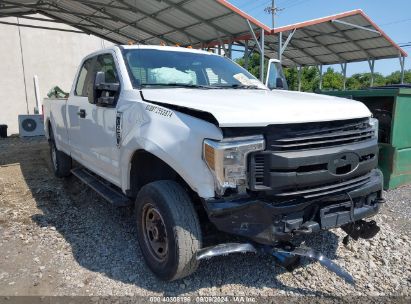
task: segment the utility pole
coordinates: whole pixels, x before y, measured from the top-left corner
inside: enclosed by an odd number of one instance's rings
[[[266,12],[272,15],[272,28],[275,28],[275,17],[276,13],[281,11],[284,9],[277,8],[275,4],[275,0],[272,0],[271,3],[272,3],[270,7],[266,7],[264,10]]]
[[[276,27],[275,26],[275,8],[276,10],[275,4],[275,0],[272,0],[272,9],[271,7],[272,14],[271,12],[272,18],[272,28]]]
[[[276,8],[275,0],[272,0],[271,3],[271,7],[267,7],[263,10],[267,13],[271,14],[272,18],[272,29],[276,28],[275,27],[275,15],[279,12],[285,9],[281,8],[281,9],[277,7]],[[281,31],[278,35],[278,58],[280,61],[281,63],[281,58],[282,40],[282,35]]]

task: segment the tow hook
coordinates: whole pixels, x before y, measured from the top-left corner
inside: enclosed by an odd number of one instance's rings
[[[305,257],[316,260],[323,266],[345,280],[345,281],[355,286],[355,282],[353,278],[349,273],[319,252],[307,247],[295,247],[291,244],[287,243],[283,243],[273,246],[245,243],[228,243],[209,247],[199,250],[196,255],[197,260],[207,259],[212,257],[231,254],[232,253],[243,253],[250,252],[255,253],[259,252],[272,255],[276,260],[276,262],[288,270],[291,271],[299,265],[300,257]]]
[[[350,237],[356,241],[360,238],[365,239],[370,239],[374,237],[380,230],[380,228],[376,223],[374,220],[367,222],[363,220],[362,220],[357,221],[340,227],[348,234],[344,238],[343,243],[344,245],[348,245],[350,238]]]

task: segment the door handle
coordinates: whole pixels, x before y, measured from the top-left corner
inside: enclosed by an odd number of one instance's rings
[[[81,118],[85,118],[86,116],[86,111],[84,109],[80,109],[78,113],[77,111],[77,115]]]

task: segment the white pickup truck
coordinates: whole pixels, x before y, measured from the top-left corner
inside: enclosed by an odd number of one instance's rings
[[[80,65],[68,99],[47,99],[44,103],[45,129],[51,148],[51,156],[56,176],[63,177],[73,173],[114,205],[121,206],[134,204],[138,239],[144,257],[151,270],[163,280],[174,280],[192,274],[202,258],[237,252],[265,252],[272,255],[285,266],[291,266],[300,255],[316,259],[352,284],[353,278],[330,260],[308,248],[304,248],[294,242],[296,236],[308,237],[317,231],[340,227],[353,239],[373,237],[380,229],[373,221],[367,222],[363,220],[377,213],[382,203],[382,176],[378,168],[378,121],[372,118],[368,109],[360,102],[321,95],[282,90],[286,84],[279,63],[271,60],[266,86],[245,70],[229,59],[209,52],[176,47],[154,46],[114,46],[87,56]],[[203,248],[202,240],[211,230],[230,236],[236,241]]]

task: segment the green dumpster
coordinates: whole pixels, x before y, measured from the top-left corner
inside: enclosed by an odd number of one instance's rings
[[[323,91],[320,93],[335,96],[349,98],[363,102],[370,110],[379,121],[379,142],[380,147],[379,158],[379,166],[384,175],[384,189],[392,189],[407,183],[411,183],[411,86],[404,86],[400,85],[366,89],[362,90],[334,91]]]

